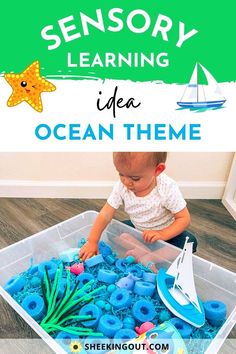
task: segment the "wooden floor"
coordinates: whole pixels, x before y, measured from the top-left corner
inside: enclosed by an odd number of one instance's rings
[[[25,238],[39,231],[56,224],[80,213],[89,210],[94,210],[99,211],[105,201],[101,200],[69,199],[20,199],[0,198],[0,249]],[[219,200],[188,200],[188,206],[192,220],[190,230],[198,237],[198,250],[197,254],[201,257],[213,262],[230,270],[236,273],[236,223]],[[34,338],[38,337],[13,310],[0,298],[0,338]],[[121,210],[116,213],[117,220],[124,220],[128,216]],[[236,338],[236,331],[231,331],[231,337]]]

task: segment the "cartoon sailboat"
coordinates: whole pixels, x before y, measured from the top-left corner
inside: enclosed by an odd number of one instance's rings
[[[161,268],[158,273],[157,280],[157,287],[160,298],[171,312],[185,321],[196,327],[201,327],[205,322],[205,315],[203,305],[201,300],[197,295],[194,282],[192,263],[192,243],[188,241],[189,237],[186,237],[185,245],[182,251],[168,269]]]
[[[181,99],[177,104],[183,108],[213,108],[215,109],[221,107],[226,101],[226,100],[221,91],[219,87],[217,82],[210,72],[202,65],[200,63],[196,63],[195,67],[193,72],[189,83],[186,87],[183,95]],[[198,74],[199,66],[201,67],[208,83],[207,85],[200,85],[198,82]]]

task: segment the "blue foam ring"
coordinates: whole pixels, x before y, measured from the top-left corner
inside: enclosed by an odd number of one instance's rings
[[[123,272],[126,272],[126,267],[125,260],[123,259],[118,259],[115,264],[116,268],[119,270]]]
[[[135,265],[128,267],[126,271],[127,273],[131,273],[133,275],[139,278],[142,278],[143,274],[143,270],[140,269],[139,266]]]
[[[94,304],[88,304],[84,306],[83,306],[81,310],[79,311],[79,315],[82,316],[87,315],[91,315],[91,316],[96,319],[89,321],[85,321],[81,323],[86,327],[96,327],[102,314],[101,308],[97,306]]]
[[[105,257],[105,261],[110,265],[112,265],[116,262],[116,258],[112,255],[109,255]]]
[[[87,283],[91,280],[95,279],[93,278],[95,277],[91,274],[86,272],[84,272],[82,273],[76,277],[76,281],[80,280],[79,281],[78,287],[79,289],[81,288]]]
[[[106,257],[112,254],[112,248],[103,241],[100,241],[98,245],[99,250],[100,254],[102,254],[103,257]]]
[[[94,256],[90,258],[85,261],[85,265],[88,267],[92,267],[105,261],[104,260],[104,259],[102,255],[100,254],[95,256]]]
[[[113,271],[106,269],[100,269],[98,272],[97,279],[98,281],[103,282],[107,284],[114,284],[118,278],[118,275]]]
[[[220,301],[215,300],[211,300],[204,303],[205,316],[208,321],[212,326],[217,326],[215,327],[221,326],[222,322],[224,321],[226,317],[227,309],[225,303]]]
[[[134,329],[135,325],[135,321],[133,317],[128,317],[130,316],[126,317],[125,317],[123,321],[123,328],[132,329]]]
[[[147,282],[150,282],[156,284],[156,280],[157,276],[155,273],[148,272],[144,272],[143,275],[143,280]]]
[[[106,346],[110,343],[110,339],[103,336],[101,337],[96,337],[91,335],[86,338],[83,343],[87,353],[90,354],[102,354],[107,352]],[[101,348],[104,346],[104,349]],[[102,349],[97,349],[100,348]]]
[[[121,329],[115,334],[114,339],[118,339],[127,340],[133,339],[138,337],[137,333],[134,330],[130,329]]]
[[[78,337],[77,335],[69,333],[64,331],[61,331],[57,334],[56,339],[61,339],[70,340],[70,341],[74,339],[77,339]]]
[[[146,296],[153,296],[154,293],[156,289],[155,285],[153,283],[142,281],[136,281],[135,284],[133,292],[134,291],[137,295]]]
[[[77,335],[68,333],[64,331],[60,331],[57,335],[55,339],[67,352],[69,349],[69,347],[72,341],[77,340],[78,340],[78,336]],[[69,352],[71,352],[70,350]]]
[[[26,281],[24,277],[20,276],[17,275],[8,280],[8,281],[4,286],[3,288],[8,292],[11,296],[20,291],[23,289],[26,283]]]
[[[108,314],[101,316],[101,317],[99,321],[98,328],[97,327],[98,332],[101,332],[106,336],[110,338],[114,338],[113,337],[117,331],[119,331],[122,327],[123,325],[119,318],[113,315],[109,315]]]
[[[126,308],[130,306],[132,302],[132,299],[130,294],[128,290],[124,288],[117,288],[111,295],[109,301],[113,308],[116,309]]]
[[[153,320],[156,315],[156,313],[154,305],[150,302],[146,300],[139,300],[135,302],[132,308],[132,313],[134,318],[140,322],[149,322]]]
[[[181,319],[176,317],[174,317],[170,319],[170,321],[175,327],[179,332],[181,336],[183,339],[187,339],[190,338],[191,334],[192,334],[193,328],[192,326]]]
[[[29,268],[28,272],[31,276],[32,275],[38,272],[38,265],[33,265]]]
[[[72,334],[64,331],[61,331],[57,334],[56,339],[62,339],[69,340],[71,343],[71,340],[78,339],[78,336],[76,334]]]
[[[25,311],[34,319],[37,320],[41,320],[43,317],[45,313],[45,306],[43,298],[40,295],[36,294],[32,294],[27,296],[26,296],[22,302],[21,306],[22,306]]]
[[[52,261],[47,261],[40,263],[38,266],[38,270],[40,278],[43,279],[44,276],[45,266],[47,266],[47,268],[50,279],[54,279],[56,272],[58,267],[56,263]]]

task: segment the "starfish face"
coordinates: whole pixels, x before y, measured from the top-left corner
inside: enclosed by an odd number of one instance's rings
[[[24,101],[25,101],[33,108],[38,112],[42,112],[43,108],[41,98],[41,92],[48,92],[55,91],[56,87],[51,83],[40,76],[40,66],[38,61],[35,61],[25,69],[22,73],[18,74],[5,74],[4,77],[8,83],[9,83],[13,90],[11,95],[8,100],[7,105],[10,107],[17,105]]]

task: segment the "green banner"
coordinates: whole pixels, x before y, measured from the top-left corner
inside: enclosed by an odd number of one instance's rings
[[[187,0],[177,1],[169,0],[147,1],[109,1],[105,0],[95,1],[43,1],[37,2],[4,1],[1,7],[1,19],[0,23],[1,43],[0,72],[22,72],[32,61],[39,60],[41,67],[41,74],[47,77],[81,79],[85,78],[122,79],[136,81],[163,81],[167,83],[184,83],[188,82],[196,62],[200,62],[211,71],[218,82],[234,81],[236,77],[235,61],[236,57],[234,48],[235,40],[235,16],[236,4],[235,0],[219,1],[208,1],[204,0],[192,1]]]

